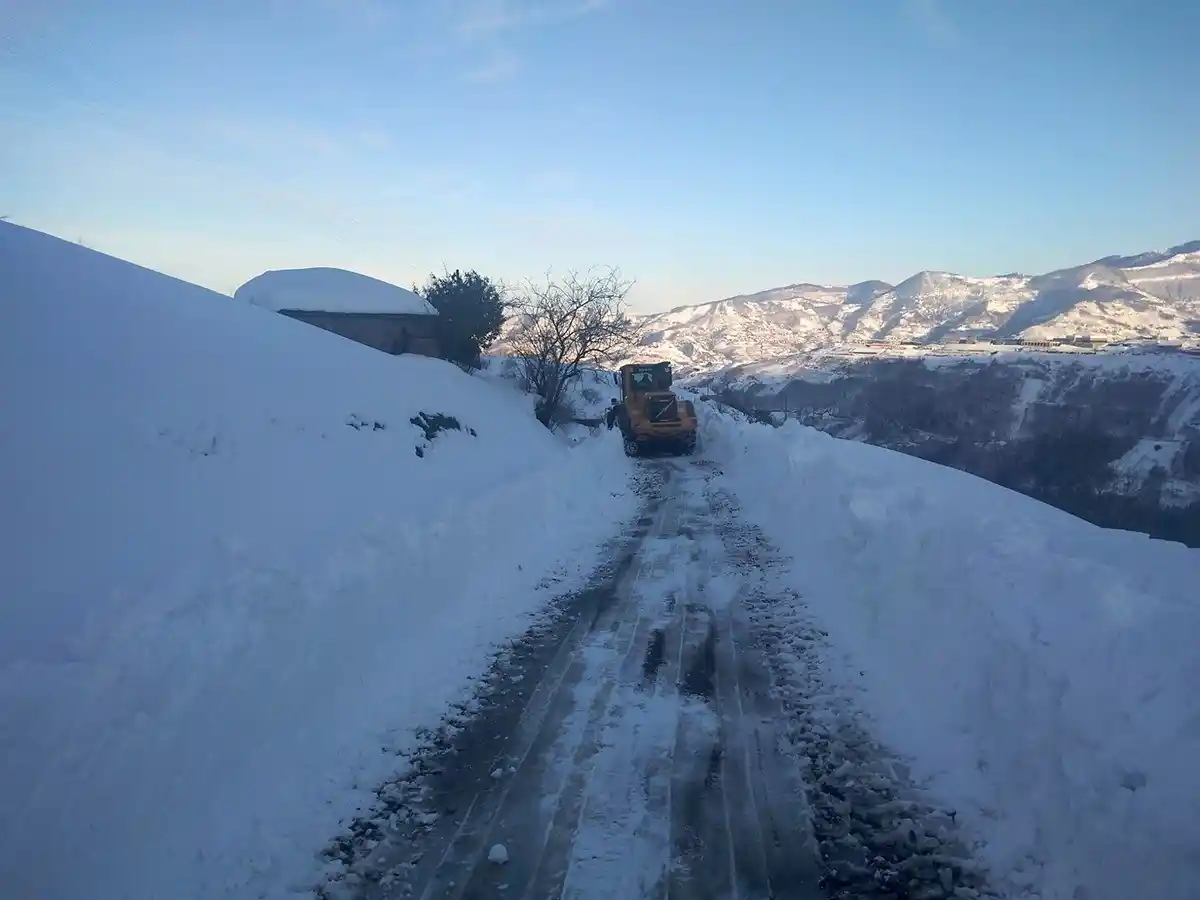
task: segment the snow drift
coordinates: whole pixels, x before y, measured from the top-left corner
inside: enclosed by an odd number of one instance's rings
[[[582,368],[578,377],[570,381],[565,387],[563,397],[564,413],[582,420],[602,420],[611,403],[620,399],[620,386],[614,379],[616,371],[589,366]],[[483,377],[513,389],[522,390],[522,376],[519,358],[512,356],[484,356],[479,374]]]
[[[0,610],[0,880],[6,896],[44,899],[276,897],[314,882],[321,846],[390,768],[418,725],[435,725],[450,700],[465,694],[497,643],[522,630],[547,596],[535,589],[551,570],[566,584],[590,570],[597,547],[635,507],[617,441],[594,441],[569,451],[535,422],[528,399],[429,358],[387,356],[284,317],[27,229],[0,222],[0,282],[8,318],[0,342],[0,515],[3,606]]]
[[[720,460],[748,515],[796,562],[790,579],[846,657],[842,676],[857,690],[882,739],[914,760],[915,770],[942,801],[957,804],[967,824],[987,841],[984,853],[1017,895],[1027,886],[1046,900],[1127,900],[1132,897],[1191,899],[1200,880],[1196,810],[1200,808],[1200,700],[1194,688],[1200,681],[1200,610],[1194,594],[1200,579],[1200,552],[1126,532],[1108,531],[966,474],[867,445],[839,440],[792,423],[779,429],[745,424],[706,405],[702,418],[706,451]]]

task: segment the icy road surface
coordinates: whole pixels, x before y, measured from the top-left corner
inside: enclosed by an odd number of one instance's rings
[[[720,470],[712,461],[671,459],[641,462],[645,506],[636,528],[587,590],[563,599],[554,622],[530,634],[498,663],[476,701],[451,718],[404,777],[379,788],[376,814],[359,820],[329,852],[341,869],[317,893],[330,898],[573,900],[830,898],[979,897],[984,881],[953,834],[954,819],[915,798],[900,767],[859,728],[852,704],[826,687],[822,677],[823,634],[797,617],[798,599],[773,584],[771,570],[785,563],[754,528],[739,521],[736,503],[722,488]]]

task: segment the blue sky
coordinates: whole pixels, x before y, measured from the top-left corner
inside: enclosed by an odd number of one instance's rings
[[[1043,270],[1200,238],[1200,123],[1194,86],[1200,84],[1200,4],[1081,0],[282,0],[0,0],[0,215],[226,292],[265,269],[310,265],[344,266],[407,285],[448,264],[510,280],[594,264],[616,265],[638,281],[630,301],[644,312],[799,281],[899,280],[924,267],[978,274]]]

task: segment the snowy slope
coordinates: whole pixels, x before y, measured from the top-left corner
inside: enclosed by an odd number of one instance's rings
[[[667,359],[682,370],[713,369],[744,360],[749,353],[753,358],[769,358],[804,348],[818,346],[835,339],[838,333],[837,317],[854,294],[854,288],[796,285],[744,297],[737,297],[698,306],[677,308],[664,313],[639,318],[639,346],[632,358]]]
[[[988,278],[974,278],[948,273],[926,271],[919,273],[876,298],[850,322],[843,318],[843,336],[850,339],[873,340],[925,340],[948,334],[999,327],[1021,303],[1028,299],[1026,280],[1019,276]]]
[[[1180,252],[1164,254],[1149,254],[1122,264],[1122,270],[1129,281],[1145,292],[1169,300],[1200,300],[1200,240],[1177,248]]]
[[[1165,263],[1171,263],[1174,258],[1184,258],[1200,251],[1200,239],[1172,247],[1166,250],[1155,250],[1129,256],[1114,255],[1095,261],[1099,264],[1122,269],[1135,269]]]
[[[778,429],[737,423],[706,403],[701,415],[706,452],[720,460],[749,518],[796,561],[789,574],[802,603],[773,611],[768,627],[797,630],[811,614],[845,656],[841,677],[875,721],[879,737],[912,760],[914,773],[940,801],[956,805],[961,822],[985,841],[981,851],[1013,896],[1036,896],[1043,900],[1128,900],[1133,897],[1190,900],[1200,879],[1196,810],[1200,808],[1200,697],[1193,687],[1200,682],[1200,611],[1193,586],[1200,580],[1200,552],[1125,532],[1105,530],[961,472],[790,424]]]
[[[1003,335],[1021,334],[1034,339],[1080,334],[1086,334],[1111,340],[1125,340],[1137,338],[1176,341],[1200,332],[1196,327],[1200,320],[1200,299],[1157,297],[1139,287],[1127,277],[1125,271],[1095,264],[1031,279],[1028,286],[1035,294],[1001,329]]]
[[[435,308],[414,292],[362,274],[336,268],[316,267],[312,268],[268,271],[257,276],[238,288],[233,297],[272,310],[294,310],[369,313],[394,313],[438,315]]]
[[[535,422],[528,399],[431,358],[383,355],[272,313],[27,229],[0,222],[0,283],[7,318],[0,340],[0,532],[0,757],[0,882],[5,896],[65,900],[87,897],[157,898],[278,897],[316,881],[319,850],[387,774],[418,726],[436,724],[450,700],[464,696],[497,643],[523,630],[545,596],[535,588],[551,569],[569,580],[590,570],[595,549],[636,506],[626,487],[628,465],[613,442],[596,441],[570,451]]]
[[[1145,339],[1178,340],[1197,331],[1192,325],[1200,320],[1200,303],[1187,296],[1156,296],[1131,279],[1126,270],[1095,263],[1033,277],[1014,275],[976,279],[949,273],[923,272],[876,298],[843,337],[861,341],[884,340],[931,342],[962,337],[1020,337],[1037,340],[1084,335],[1111,340]],[[1154,287],[1164,290],[1187,283],[1171,274]],[[1140,282],[1148,286],[1152,283],[1143,275]]]
[[[628,361],[670,360],[681,373],[710,373],[728,366],[783,358],[843,342],[866,343],[877,341],[934,343],[965,338],[995,337],[1040,339],[1086,335],[1113,340],[1178,340],[1200,337],[1200,246],[1200,242],[1133,257],[1115,257],[1038,276],[1016,274],[988,277],[973,277],[944,272],[923,271],[895,286],[876,281],[847,286],[798,284],[635,318],[639,327],[636,345],[628,355]],[[493,350],[504,353],[506,335]]]
[[[620,389],[614,378],[614,371],[584,366],[579,377],[568,384],[564,399],[569,408],[569,412],[579,419],[590,419],[603,417],[612,400],[619,399]],[[513,388],[521,389],[521,372],[515,357],[483,356],[480,375]]]

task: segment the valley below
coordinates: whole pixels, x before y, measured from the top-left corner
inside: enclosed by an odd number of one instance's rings
[[[766,377],[735,368],[719,375],[694,379],[698,389],[770,421],[794,420],[838,437],[868,442],[969,472],[1105,527],[1144,532],[1154,537],[1200,546],[1200,357],[1179,353],[1073,355],[1027,352],[984,357],[825,359],[790,375]]]

